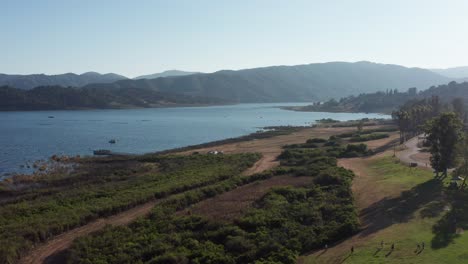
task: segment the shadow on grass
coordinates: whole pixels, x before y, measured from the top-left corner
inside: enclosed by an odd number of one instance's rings
[[[62,250],[62,251],[57,252],[49,256],[44,260],[43,264],[57,264],[66,263],[67,257],[68,257],[67,253],[68,254],[66,250]]]
[[[426,218],[431,218],[439,216],[443,211],[445,206],[446,206],[446,202],[442,201],[438,200],[440,201],[433,201],[428,204],[422,209],[420,213],[421,217]]]
[[[461,191],[455,191],[449,194],[452,202],[452,210],[445,215],[433,226],[433,230],[434,236],[431,242],[431,246],[433,249],[437,249],[445,247],[452,243],[454,239],[460,236],[460,232],[463,232],[464,229],[468,228],[468,192],[465,190]]]
[[[389,251],[385,256],[385,257],[389,257],[393,252],[394,250],[393,249]]]
[[[376,256],[379,252],[380,254],[380,251],[384,248],[377,248],[373,255],[374,256]]]
[[[419,209],[436,200],[440,199],[443,186],[442,182],[434,179],[420,184],[409,190],[404,192],[398,197],[389,199],[385,198],[373,204],[361,212],[361,218],[365,227],[365,228],[360,234],[360,236],[367,236],[380,230],[388,227],[396,223],[400,223],[407,222],[412,219],[415,212]],[[434,208],[431,211],[436,214],[436,208]]]

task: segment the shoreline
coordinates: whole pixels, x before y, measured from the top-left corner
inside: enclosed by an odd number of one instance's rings
[[[62,154],[58,155],[56,154],[23,164],[19,165],[21,167],[31,166],[30,170],[23,171],[18,169],[0,174],[0,182],[18,176],[32,176],[47,173],[47,170],[39,170],[42,165],[46,165],[47,168],[57,165],[69,165],[71,162],[61,162],[54,161],[53,157],[56,156],[61,157],[65,160],[74,160],[77,158],[82,161],[87,160],[107,158],[128,158],[149,155],[161,155],[174,154],[204,148],[215,148],[222,145],[253,141],[282,135],[286,135],[306,129],[317,127],[338,127],[354,126],[355,124],[351,125],[349,124],[358,121],[356,120],[340,121],[336,123],[321,123],[317,120],[315,120],[316,123],[305,126],[275,126],[259,127],[257,131],[249,134],[218,140],[210,141],[198,144],[189,145],[157,151],[153,151],[142,153],[126,153],[112,152],[112,155],[105,155],[101,156],[89,154],[91,155]],[[367,126],[377,125],[377,123],[386,124],[385,119],[369,119]],[[35,169],[32,164],[39,163]]]
[[[229,102],[225,103],[220,103],[198,104],[169,104],[157,105],[149,107],[139,107],[135,106],[121,107],[94,108],[62,108],[40,109],[0,109],[0,113],[5,112],[9,113],[12,112],[39,112],[62,111],[82,111],[105,110],[122,110],[145,109],[149,109],[172,108],[184,108],[184,107],[188,108],[195,107],[193,108],[203,107],[222,106],[226,106],[246,104],[293,104],[295,103],[300,104],[311,103],[309,102],[254,102],[250,103],[238,102]],[[279,106],[276,107],[285,110],[290,110],[285,108],[290,106]],[[296,107],[301,107],[300,105]]]
[[[303,129],[312,128],[315,126],[272,126],[268,127],[263,127],[258,129],[260,130],[246,135],[218,140],[211,141],[203,143],[168,149],[159,151],[135,154],[129,153],[115,153],[113,152],[109,155],[88,155],[84,156],[76,155],[62,155],[58,157],[66,157],[66,159],[74,159],[77,157],[81,160],[88,160],[108,158],[128,158],[149,155],[163,155],[174,154],[202,148],[207,148],[236,143],[252,141],[253,140],[264,139],[281,135],[285,135],[302,130]],[[0,174],[0,182],[16,176],[33,176],[38,173],[41,173],[38,168],[31,167],[32,171],[31,173],[23,173],[13,172],[2,174]],[[57,162],[53,164],[54,160],[54,156],[59,156],[55,154],[45,159],[35,161],[32,163],[48,164],[57,165],[55,164],[67,165],[69,162]]]
[[[325,113],[357,113],[368,114],[368,113],[360,111],[344,110],[345,109],[338,110],[340,109],[326,109],[316,110],[304,109],[304,108],[310,106],[308,105],[306,106],[289,106],[279,107],[283,110],[301,112],[306,112]],[[391,113],[391,111],[387,112],[383,111],[384,112],[375,112],[375,114],[386,115],[390,115]]]

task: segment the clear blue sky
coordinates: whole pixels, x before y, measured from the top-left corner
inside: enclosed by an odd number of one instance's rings
[[[462,0],[306,0],[302,1],[296,0],[235,0],[231,1],[217,0],[168,1],[70,0],[0,0],[0,72],[12,74],[82,72],[91,71],[120,73],[131,77],[171,69],[210,72],[222,69],[236,69],[275,65],[288,65],[332,61],[354,61],[365,60],[421,67],[446,67],[468,65],[468,0]]]

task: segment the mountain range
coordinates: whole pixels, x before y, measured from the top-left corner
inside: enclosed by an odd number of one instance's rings
[[[147,75],[138,76],[134,78],[132,78],[136,80],[141,79],[153,79],[163,77],[178,76],[182,76],[194,74],[198,73],[200,72],[191,72],[176,70],[168,70],[160,73],[156,73]]]
[[[95,72],[87,72],[82,74],[68,73],[55,75],[37,74],[23,75],[15,74],[11,75],[5,74],[0,74],[0,86],[8,86],[26,90],[41,86],[53,86],[57,85],[65,87],[81,87],[93,83],[111,83],[116,81],[130,79],[127,77],[113,73],[102,74]],[[163,72],[139,76],[132,79],[136,80],[141,79],[151,79],[163,77],[188,75],[198,73],[196,72],[191,72],[176,70],[169,70]]]
[[[456,67],[444,69],[429,69],[432,71],[441,75],[451,78],[463,78],[467,80],[468,80],[468,66],[462,66],[460,67]]]
[[[109,83],[114,82],[120,80],[127,79],[127,77],[120,75],[112,73],[105,74],[101,74],[96,72],[88,72],[81,74],[70,73],[55,75],[36,74],[26,75],[14,75],[0,74],[0,87],[5,85],[17,88],[26,90],[31,89],[35,87],[41,86],[58,85],[66,87],[81,87],[88,84],[93,83]]]
[[[354,63],[344,62],[319,63],[291,66],[277,66],[238,70],[224,70],[212,73],[197,73],[177,71],[169,71],[154,75],[142,76],[132,80],[120,75],[110,74],[87,73],[82,75],[70,74],[50,76],[42,75],[32,75],[35,82],[22,80],[14,82],[4,76],[0,80],[0,85],[6,85],[10,94],[15,94],[28,97],[27,102],[34,101],[35,92],[22,94],[12,92],[13,87],[27,89],[33,87],[32,83],[40,83],[38,79],[48,77],[67,81],[53,85],[81,87],[72,90],[70,94],[80,90],[87,92],[86,102],[98,100],[92,96],[98,96],[100,103],[90,104],[83,107],[103,107],[107,108],[132,107],[133,102],[140,102],[134,107],[153,107],[158,105],[160,100],[145,102],[145,96],[152,91],[158,95],[152,98],[158,98],[163,95],[171,100],[164,100],[164,105],[176,103],[176,96],[185,97],[184,102],[188,104],[191,99],[195,102],[228,103],[289,102],[322,101],[332,98],[341,98],[346,96],[392,89],[406,90],[411,87],[417,87],[420,91],[435,85],[446,84],[451,81],[460,79],[450,78],[426,69],[412,68],[396,65],[375,63],[363,61]],[[130,90],[134,100],[127,100],[119,99],[117,103],[112,103],[112,93],[127,94]],[[57,96],[69,96],[66,89],[59,89],[55,88],[50,100],[56,100]],[[41,92],[41,105],[47,105],[47,95]],[[67,109],[66,105],[52,103],[52,108]],[[79,103],[75,103],[72,108],[80,108]],[[49,81],[41,86],[51,86]],[[10,80],[7,84],[1,80]],[[41,91],[49,91],[43,87]],[[106,93],[98,93],[101,89]],[[109,101],[104,104],[103,100]]]
[[[349,63],[345,62],[331,62],[292,66],[278,66],[240,70],[236,71],[224,70],[212,73],[204,73],[153,79],[123,80],[105,84],[90,84],[84,87],[103,88],[143,88],[163,92],[168,92],[187,95],[218,98],[236,103],[274,102],[288,102],[325,100],[331,98],[339,98],[348,95],[380,91],[387,89],[406,89],[410,87],[416,87],[422,89],[426,89],[431,86],[450,82],[452,79],[424,69],[366,62]]]

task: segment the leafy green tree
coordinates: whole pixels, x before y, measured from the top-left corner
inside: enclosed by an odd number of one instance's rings
[[[436,171],[436,177],[439,177],[439,173],[442,173],[441,178],[445,178],[447,175],[447,169],[455,166],[457,154],[457,145],[463,137],[461,131],[462,127],[462,123],[459,117],[454,112],[446,112],[428,122],[426,129],[427,140],[430,144],[430,149],[431,157],[430,159],[432,168]]]
[[[460,189],[464,189],[466,185],[466,181],[468,174],[468,136],[467,132],[465,132],[464,139],[464,144],[462,148],[463,163],[460,167],[455,170],[455,175],[464,177],[463,178],[463,181],[461,185],[460,184]]]

